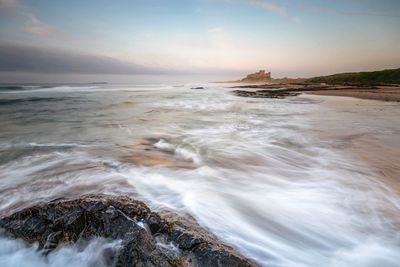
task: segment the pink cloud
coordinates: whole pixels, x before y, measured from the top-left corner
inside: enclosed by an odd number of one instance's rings
[[[18,17],[19,17],[25,21],[25,28],[24,30],[30,33],[38,36],[47,37],[53,37],[57,36],[60,37],[65,36],[55,28],[43,22],[25,6],[21,4],[18,0],[0,0],[0,8],[4,8],[9,9],[14,12],[10,13]]]
[[[280,16],[291,20],[295,22],[295,23],[299,23],[302,21],[297,17],[290,14],[289,14],[285,7],[268,1],[260,0],[242,0],[245,2],[259,8],[272,12]]]

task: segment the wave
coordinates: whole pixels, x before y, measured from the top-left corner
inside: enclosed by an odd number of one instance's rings
[[[24,149],[37,148],[52,148],[56,149],[58,148],[62,149],[67,148],[84,147],[88,147],[88,145],[76,143],[41,143],[31,142],[29,143],[14,143],[16,144],[8,143],[1,143],[0,146],[0,150]]]
[[[53,266],[74,267],[79,266],[86,267],[95,266],[104,267],[116,265],[106,254],[110,255],[111,250],[116,252],[120,247],[120,241],[112,241],[102,238],[98,238],[88,242],[82,242],[79,244],[62,246],[46,255],[38,249],[38,245],[27,245],[19,240],[14,240],[3,237],[0,237],[0,266],[5,267],[12,267],[16,266],[23,267],[49,267]]]
[[[145,92],[157,90],[161,90],[172,89],[177,88],[173,86],[161,84],[155,85],[119,85],[107,84],[105,85],[14,85],[0,86],[0,93],[30,93],[53,92],[75,92],[79,93],[90,92],[140,92]]]
[[[17,162],[21,159],[30,157],[35,156],[43,155],[47,155],[50,153],[58,153],[62,152],[71,151],[78,148],[80,149],[89,147],[89,145],[73,143],[38,143],[33,142],[29,143],[18,143],[14,144],[10,143],[0,143],[0,165],[16,161]]]
[[[99,86],[93,86],[75,85],[77,86],[69,85],[16,85],[14,86],[0,86],[0,93],[27,93],[48,92],[73,92],[88,91],[100,88]]]
[[[88,145],[73,143],[38,143],[32,142],[27,144],[29,144],[29,146],[36,147],[42,147],[47,148],[45,147],[63,148],[81,147],[88,147]]]
[[[187,160],[192,162],[196,164],[200,164],[202,162],[200,157],[199,154],[193,151],[193,147],[192,149],[187,145],[179,144],[181,145],[175,145],[164,140],[165,139],[161,139],[153,145],[155,146],[155,147],[160,149],[161,150],[174,153],[175,156],[184,160]]]
[[[22,98],[4,99],[0,99],[0,106],[14,105],[17,104],[33,103],[40,102],[59,102],[64,101],[69,98],[64,97],[60,98],[52,97],[29,97],[27,98]]]
[[[28,90],[42,88],[45,86],[37,85],[0,85],[0,91],[17,90]]]

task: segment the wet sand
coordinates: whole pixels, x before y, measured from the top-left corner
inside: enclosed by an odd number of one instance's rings
[[[400,102],[400,87],[383,87],[381,86],[376,89],[362,89],[364,88],[356,89],[330,90],[324,90],[308,92],[306,93],[311,94],[320,95],[341,96],[354,97],[364,99],[369,99],[385,101],[389,101]]]

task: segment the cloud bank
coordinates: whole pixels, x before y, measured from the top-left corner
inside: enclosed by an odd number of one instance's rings
[[[4,43],[0,45],[0,72],[25,72],[30,73],[69,74],[125,74],[129,75],[134,74],[179,74],[180,70],[144,66],[129,62],[123,61],[109,57],[97,55],[93,55],[68,51],[52,48],[35,47],[18,44],[8,44]]]

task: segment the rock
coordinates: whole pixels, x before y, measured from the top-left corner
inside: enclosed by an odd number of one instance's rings
[[[280,98],[278,99],[284,98],[290,96],[296,96],[300,94],[299,92],[295,92],[287,90],[262,90],[252,91],[238,90],[234,90],[236,91],[232,91],[235,95],[244,97],[261,98]]]
[[[241,255],[232,248],[222,243],[199,226],[194,220],[187,217],[181,217],[170,213],[162,215],[151,211],[144,203],[123,196],[89,195],[74,199],[61,199],[31,207],[1,218],[0,225],[11,236],[22,239],[29,243],[37,242],[39,246],[45,253],[49,253],[62,244],[75,243],[81,240],[89,240],[96,237],[102,237],[110,239],[121,240],[121,249],[109,252],[106,256],[118,266],[256,266],[257,264]],[[178,247],[177,252],[172,248]]]
[[[206,89],[203,87],[193,87],[190,89]]]

